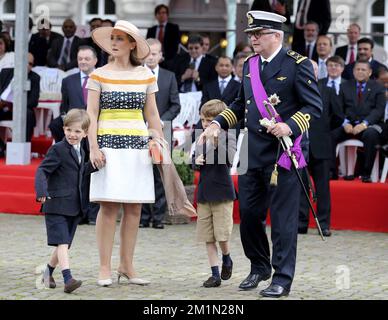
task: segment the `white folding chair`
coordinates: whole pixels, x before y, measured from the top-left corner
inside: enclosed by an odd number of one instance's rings
[[[380,180],[381,183],[385,183],[386,177],[387,177],[388,169],[388,157],[385,157],[383,168]]]
[[[336,150],[336,156],[340,155],[339,156],[340,163],[339,170],[342,174],[347,176],[354,175],[354,171],[357,158],[357,147],[364,147],[364,143],[359,140],[355,139],[349,139],[342,142],[337,145]],[[379,152],[377,151],[374,163],[371,174],[371,178],[372,182],[378,182],[379,170]]]

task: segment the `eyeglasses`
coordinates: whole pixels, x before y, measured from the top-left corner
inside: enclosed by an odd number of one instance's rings
[[[254,31],[250,31],[252,32],[247,32],[248,39],[249,37],[250,39],[253,35],[256,39],[258,39],[262,36],[264,35],[273,34],[277,32],[264,32]]]

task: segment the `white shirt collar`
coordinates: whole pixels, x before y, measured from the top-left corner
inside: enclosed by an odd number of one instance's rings
[[[272,61],[281,50],[282,49],[282,45],[281,44],[269,58],[265,59],[261,56],[261,62],[263,63],[265,61],[269,63]]]
[[[148,65],[145,64],[146,68],[147,68],[154,74],[157,79],[158,79],[158,78],[159,71],[160,69],[158,64],[154,69],[149,68]]]
[[[229,76],[225,78],[220,78],[222,77],[218,76],[218,82],[220,83],[221,81],[225,81],[226,86],[232,78],[232,77],[230,74]]]
[[[200,64],[202,59],[204,56],[205,55],[202,55],[197,58],[196,59],[195,70],[198,70]],[[193,62],[193,58],[191,56],[190,61],[191,64]]]

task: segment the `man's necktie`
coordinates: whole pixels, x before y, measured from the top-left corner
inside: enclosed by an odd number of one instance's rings
[[[158,39],[161,43],[162,44],[163,44],[164,36],[164,25],[162,24],[159,25],[159,30]]]
[[[193,80],[191,77],[190,79],[186,79],[184,82],[184,92],[191,92],[192,90]],[[193,59],[189,66],[190,69],[195,70],[196,63],[196,59]]]
[[[310,54],[310,50],[311,46],[309,43],[306,47],[306,49],[305,56],[306,56],[310,59],[311,59]]]
[[[318,79],[322,79],[326,77],[326,74],[325,63],[322,59],[320,62],[318,75]]]
[[[225,85],[226,81],[225,80],[221,80],[220,83],[220,87],[219,87],[221,95],[222,95],[225,89]]]
[[[277,1],[278,0],[273,0],[272,3],[272,10],[275,12]]]
[[[71,40],[67,39],[65,41],[65,46],[62,57],[61,62],[62,65],[64,65],[68,63],[68,61],[70,50],[70,41]]]
[[[354,46],[351,46],[351,51],[349,59],[349,62],[347,63],[353,63],[355,60],[354,50]]]
[[[267,61],[263,61],[261,64],[261,71],[263,72],[265,68],[268,64],[268,62]]]
[[[74,147],[75,150],[78,158],[78,162],[81,163],[82,158],[81,155],[80,148],[78,146]]]
[[[360,81],[357,86],[358,86],[357,91],[358,104],[359,102],[360,104],[362,97],[362,84]]]
[[[85,75],[82,87],[82,91],[85,105],[87,104],[88,90],[86,87],[87,83],[89,77]]]

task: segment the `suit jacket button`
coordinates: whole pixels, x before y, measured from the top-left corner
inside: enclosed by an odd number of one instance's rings
[[[252,101],[248,99],[246,102],[248,103],[246,104],[250,104],[251,102]]]
[[[247,132],[248,130],[247,126],[246,128],[245,126],[244,131]]]
[[[246,115],[248,113],[248,109],[246,109],[245,111]]]
[[[262,129],[257,130],[261,133],[262,131]]]

